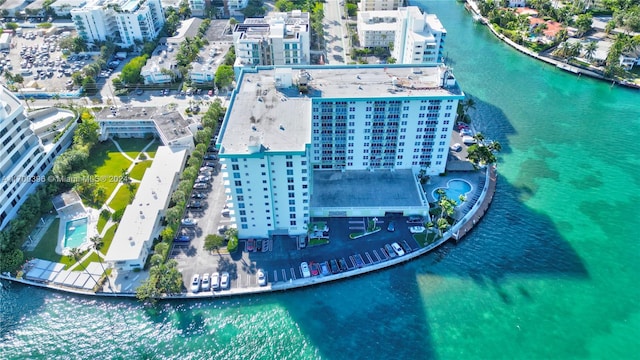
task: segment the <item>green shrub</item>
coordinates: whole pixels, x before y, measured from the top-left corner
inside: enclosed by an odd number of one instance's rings
[[[227,247],[227,251],[230,253],[234,252],[237,250],[238,246],[238,239],[235,237],[231,237],[228,242]]]
[[[112,214],[112,219],[114,222],[118,222],[122,219],[125,209],[123,208],[121,209],[119,209]]]

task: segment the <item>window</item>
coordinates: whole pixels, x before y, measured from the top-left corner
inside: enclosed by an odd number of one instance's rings
[[[293,174],[293,169],[287,169],[287,175],[292,176]]]
[[[293,162],[291,161],[287,161],[286,163],[286,167],[293,167]]]
[[[234,182],[234,183],[236,187],[238,187],[242,186],[242,185],[241,181],[237,180]]]

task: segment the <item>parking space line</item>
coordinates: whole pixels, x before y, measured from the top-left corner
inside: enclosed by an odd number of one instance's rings
[[[278,275],[276,270],[273,271],[274,277],[273,282],[277,282],[278,280]]]
[[[370,263],[373,263],[374,262],[371,257],[369,253],[367,252],[365,252],[365,254],[368,259]]]
[[[378,262],[382,261],[381,260],[381,259],[376,250],[374,248],[373,252],[375,257],[376,257]]]
[[[356,267],[356,263],[354,258],[353,256],[349,256],[350,262],[351,260],[352,267],[356,268],[354,267]]]
[[[380,251],[381,249],[381,254],[384,256],[385,260],[389,258],[389,257],[386,252],[385,249],[381,248]]]
[[[291,279],[296,280],[297,278],[295,274],[294,268],[290,268],[291,275]]]
[[[282,280],[286,282],[287,280],[286,273],[285,269],[281,269],[283,278],[284,279]]]

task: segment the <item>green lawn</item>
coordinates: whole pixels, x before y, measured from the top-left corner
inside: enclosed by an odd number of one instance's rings
[[[327,244],[329,243],[329,239],[323,238],[314,238],[309,240],[309,246],[315,246]]]
[[[120,146],[125,153],[133,159],[137,158],[137,157],[141,150],[143,146],[150,142],[150,139],[128,138],[120,138],[115,140]]]
[[[431,232],[425,232],[413,235],[414,239],[422,246],[420,247],[424,247],[434,242],[436,238],[437,234],[437,232],[433,231]]]
[[[56,262],[60,260],[61,256],[55,252],[55,250],[57,243],[59,227],[60,223],[60,219],[56,218],[51,224],[34,250],[29,252],[25,252],[25,258],[38,258]]]
[[[108,218],[102,216],[102,213],[99,217],[97,224],[97,229],[99,233],[101,233],[108,220]]]
[[[147,148],[146,153],[152,158],[154,158],[158,147],[160,145],[157,141],[153,141],[155,142]]]
[[[97,253],[93,252],[78,266],[74,269],[77,271],[83,271],[88,267],[91,262],[99,262],[102,260],[101,259]]]
[[[132,179],[141,180],[146,170],[147,169],[151,166],[152,162],[152,160],[146,160],[141,162],[140,162],[135,165],[134,166],[130,173],[130,176]]]
[[[113,142],[108,142],[100,143],[95,146],[89,161],[88,171],[95,176],[98,181],[97,186],[101,186],[106,190],[107,198],[112,193],[118,183],[118,179],[121,175],[123,169],[128,169],[132,162],[119,153]]]
[[[117,228],[117,224],[114,224],[107,230],[104,237],[103,238],[103,245],[99,252],[101,252],[106,255],[107,252],[111,244]]]
[[[124,185],[119,188],[119,189],[109,204],[110,208],[116,211],[123,209],[130,203],[131,194],[128,186]],[[134,192],[137,190],[138,184],[133,182]]]

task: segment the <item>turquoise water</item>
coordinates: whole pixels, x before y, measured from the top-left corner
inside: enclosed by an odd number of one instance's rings
[[[67,222],[65,227],[65,231],[64,248],[71,248],[78,247],[87,240],[87,228],[88,218],[83,218],[72,220]]]
[[[578,78],[532,60],[500,43],[483,27],[473,23],[470,15],[456,1],[424,1],[419,4],[438,15],[447,30],[446,54],[464,91],[474,97],[478,105],[472,113],[476,129],[502,144],[497,192],[488,213],[478,226],[457,246],[449,245],[415,261],[377,273],[314,288],[271,295],[196,302],[172,302],[148,309],[133,301],[101,299],[65,295],[4,282],[0,292],[0,359],[80,358],[267,359],[636,359],[640,349],[640,268],[637,230],[640,225],[640,159],[635,152],[635,138],[640,131],[640,93],[586,78]]]
[[[434,199],[439,199],[439,195],[436,193],[440,189],[444,189],[446,197],[455,201],[459,204],[461,195],[466,195],[470,190],[471,192],[472,187],[467,181],[459,179],[454,179],[447,182],[447,187],[441,188],[437,188],[433,190],[432,195]]]

